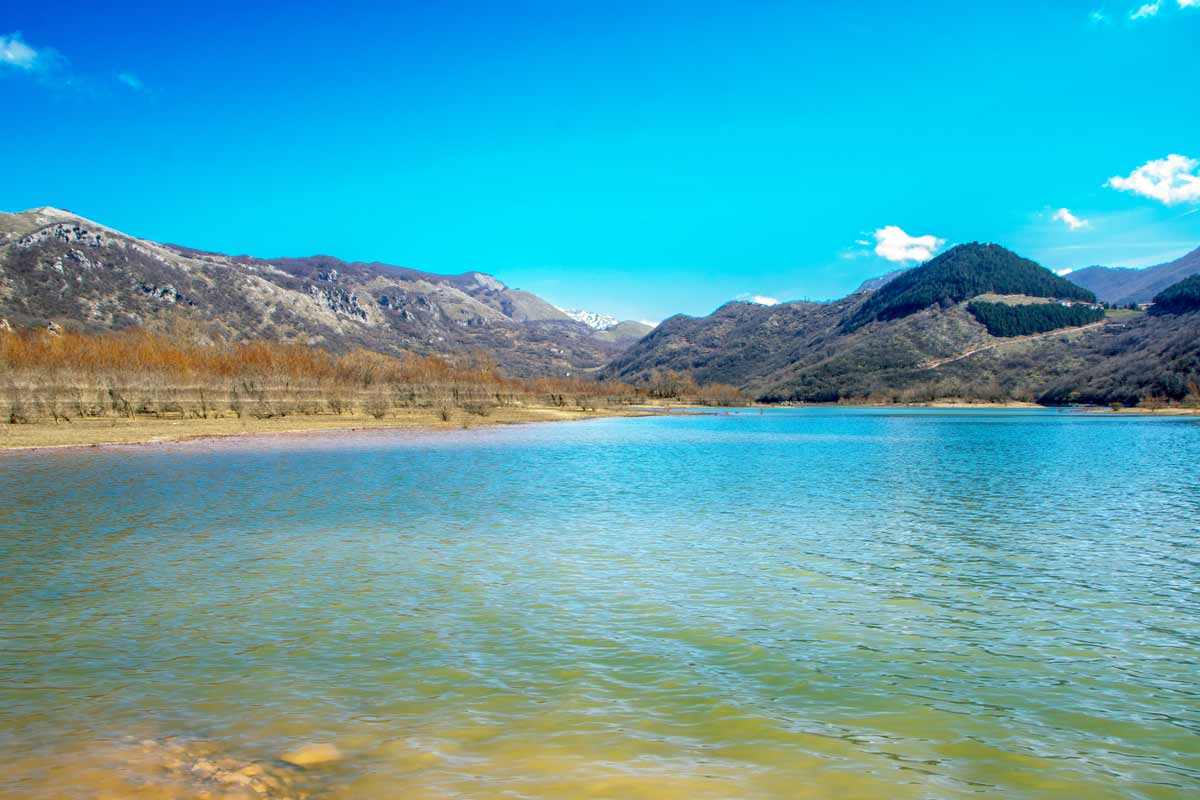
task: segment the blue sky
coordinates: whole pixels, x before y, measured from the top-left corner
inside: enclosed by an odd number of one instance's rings
[[[60,4],[51,15],[28,3],[0,12],[1,210],[57,205],[136,235],[219,251],[270,256],[325,253],[443,272],[482,270],[562,305],[657,321],[676,312],[703,314],[735,296],[818,300],[843,295],[863,281],[961,241],[998,241],[1057,270],[1094,264],[1143,266],[1171,259],[1200,245],[1200,154],[1200,0],[972,3],[640,2],[420,3],[290,3]]]

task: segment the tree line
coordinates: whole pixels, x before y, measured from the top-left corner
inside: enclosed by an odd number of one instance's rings
[[[1065,306],[1058,303],[1033,303],[1014,305],[993,302],[973,301],[967,307],[977,320],[985,326],[989,334],[998,337],[1015,337],[1047,332],[1063,328],[1082,326],[1103,320],[1105,313],[1103,309],[1080,305]]]

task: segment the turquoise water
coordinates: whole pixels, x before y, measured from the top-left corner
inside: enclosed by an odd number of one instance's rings
[[[1045,411],[814,410],[533,425],[438,434],[383,432],[0,455],[0,797],[220,797],[220,792],[131,755],[140,740],[196,742],[231,758],[267,762],[301,743],[333,742],[344,758],[296,774],[313,798],[1188,798],[1200,795],[1200,425],[1189,419],[1092,416]]]

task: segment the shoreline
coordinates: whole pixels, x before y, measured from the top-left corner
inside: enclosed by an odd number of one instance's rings
[[[926,402],[906,403],[814,403],[788,402],[776,404],[754,404],[754,408],[848,408],[944,409],[948,410],[963,409],[995,410],[1000,409],[1027,409],[1060,410],[1066,413],[1097,415],[1185,416],[1200,416],[1200,407],[1165,406],[1158,408],[1126,407],[1115,409],[1106,406],[1084,405],[1044,405],[1036,403],[1015,401],[1005,402],[977,402],[954,400],[939,400]]]
[[[1200,416],[1200,408],[1166,407],[1152,409],[1135,407],[1115,409],[1097,406],[1081,406],[1071,409],[1076,413],[1094,415],[1139,416]]]
[[[545,406],[517,406],[492,408],[485,416],[457,410],[448,420],[432,409],[415,409],[380,419],[361,414],[295,416],[260,419],[229,417],[205,418],[87,418],[68,422],[0,423],[0,453],[122,446],[143,446],[242,437],[248,438],[326,433],[398,430],[440,432],[486,427],[624,417],[630,418],[715,413],[716,408],[664,403],[584,410]],[[847,408],[941,409],[946,410],[1051,409],[1057,407],[1021,402],[973,402],[948,400],[917,403],[801,403],[757,404],[743,408]],[[1062,406],[1062,412],[1092,416],[1200,416],[1200,408],[1112,408],[1097,406]]]
[[[673,413],[668,407],[634,406],[581,410],[544,406],[514,406],[490,409],[487,415],[474,415],[458,410],[447,421],[434,409],[414,410],[380,419],[360,414],[275,417],[266,419],[223,417],[205,419],[159,418],[89,418],[57,423],[48,421],[16,424],[0,423],[0,452],[26,452],[101,447],[146,446],[243,437],[250,438],[342,432],[382,431],[446,431],[547,422],[563,422],[620,417],[647,417]]]
[[[905,403],[869,402],[838,402],[820,403],[796,402],[792,401],[774,404],[756,404],[755,407],[768,408],[902,408],[906,409],[921,408],[936,408],[947,409],[968,408],[989,409],[1012,408],[1027,408],[1031,409],[1050,408],[1036,403],[1015,401],[1004,402],[949,400],[938,400],[934,401]]]

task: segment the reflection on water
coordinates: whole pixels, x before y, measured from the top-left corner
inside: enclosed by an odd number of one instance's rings
[[[1200,485],[1200,425],[1188,420],[1084,417],[1048,412],[798,410],[688,418],[623,419],[430,435],[396,432],[0,456],[0,798],[166,797],[513,798],[1185,798],[1200,793]],[[197,759],[275,774],[280,785],[262,790],[195,772]],[[312,741],[335,743],[343,759],[303,769],[278,763],[282,752]]]

